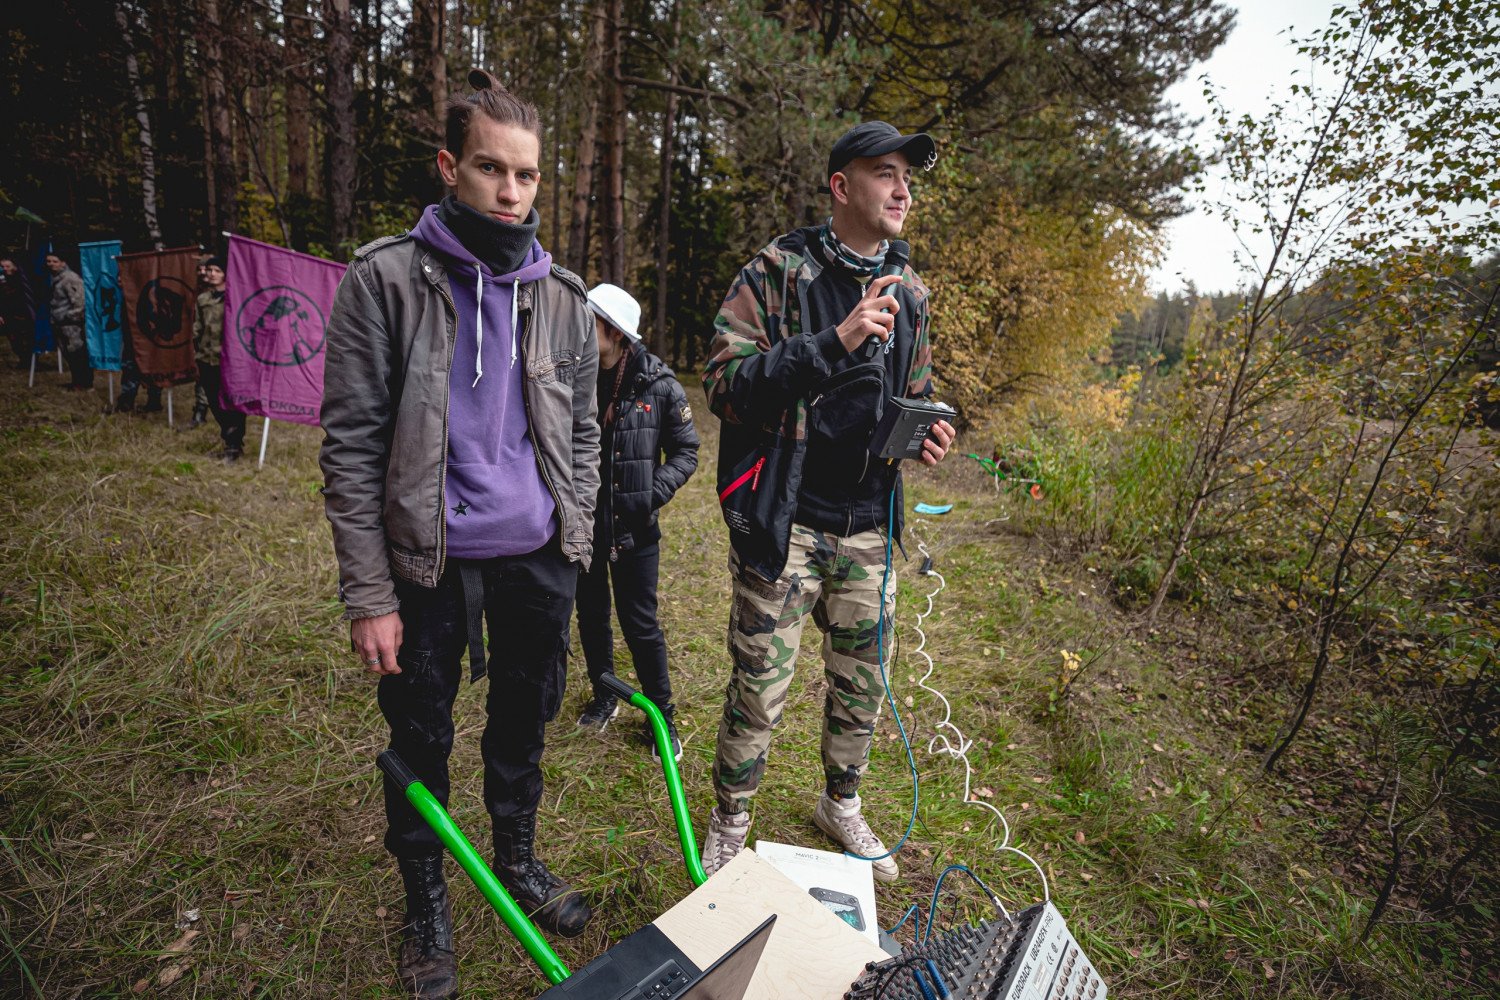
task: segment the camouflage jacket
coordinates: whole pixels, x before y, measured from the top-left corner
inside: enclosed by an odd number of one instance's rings
[[[703,381],[710,409],[722,421],[717,475],[721,506],[734,548],[744,564],[766,580],[777,579],[785,565],[792,522],[798,507],[811,412],[848,373],[846,352],[834,329],[848,314],[827,315],[812,287],[826,268],[840,265],[826,261],[814,226],[783,235],[761,250],[738,274],[714,322],[715,332]],[[904,374],[904,395],[926,397],[933,390],[928,289],[908,266],[897,296],[903,307],[897,314],[893,370]],[[899,499],[899,475],[892,476],[898,494],[893,535],[899,540],[902,524]],[[863,458],[862,443],[848,449]]]
[[[207,365],[220,365],[221,358],[225,305],[224,292],[207,289],[197,296],[193,325],[195,356],[197,363]]]
[[[51,322],[56,327],[84,327],[85,293],[81,277],[70,268],[64,267],[63,271],[52,278],[51,289],[51,297],[49,302]]]

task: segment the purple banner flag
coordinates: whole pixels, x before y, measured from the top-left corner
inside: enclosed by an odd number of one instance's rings
[[[227,407],[248,414],[313,425],[318,425],[322,395],[327,320],[346,265],[238,236],[231,236],[227,260],[222,360],[221,402]]]

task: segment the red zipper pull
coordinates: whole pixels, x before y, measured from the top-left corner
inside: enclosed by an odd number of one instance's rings
[[[765,463],[765,458],[763,455],[757,462],[753,469],[753,475],[751,487],[753,492],[757,489],[760,471]]]

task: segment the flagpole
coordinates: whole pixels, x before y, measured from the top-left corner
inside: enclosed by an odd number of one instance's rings
[[[107,372],[109,399],[109,403],[112,409],[115,399],[113,377],[113,371]]]
[[[265,460],[269,430],[271,422],[267,415],[264,419],[262,438],[260,444],[258,468],[262,468]]]
[[[169,428],[174,427],[173,398],[173,386],[169,385],[166,389],[167,405],[167,416]]]
[[[36,359],[37,355],[34,349],[31,355],[30,370],[28,382],[28,388],[34,387],[36,370]]]

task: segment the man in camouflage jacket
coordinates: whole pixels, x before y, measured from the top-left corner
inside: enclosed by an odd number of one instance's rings
[[[197,296],[193,325],[196,364],[198,368],[198,388],[218,423],[224,448],[221,457],[227,462],[235,462],[241,457],[246,429],[245,413],[225,408],[220,401],[222,344],[224,323],[226,274],[224,258],[213,256],[204,263],[204,288]],[[196,404],[194,418],[198,419]]]
[[[828,682],[821,747],[826,783],[812,819],[845,850],[873,862],[876,878],[895,879],[898,865],[862,816],[858,789],[885,689],[880,654],[888,648],[896,580],[885,568],[889,543],[901,535],[900,467],[870,456],[872,437],[889,396],[926,397],[932,389],[927,289],[908,266],[901,275],[873,277],[910,210],[912,165],[932,166],[936,146],[927,135],[904,136],[885,122],[856,125],[834,145],[827,168],[834,209],[828,222],[779,236],[740,271],[719,313],[704,382],[711,410],[722,420],[717,487],[730,536],[733,591],[727,640],[733,668],[719,730],[714,772],[716,799],[702,856],[710,874],[744,848],[749,826],[748,807],[764,772],[772,729],[780,722],[807,613],[824,633],[823,656]],[[953,438],[952,426],[939,421],[921,456],[926,464],[940,462]]]
[[[73,391],[92,390],[94,374],[89,360],[84,331],[85,293],[81,277],[71,269],[59,254],[50,253],[45,256],[45,265],[52,275],[49,307],[53,331],[58,347],[67,363],[71,374],[71,380],[62,388]]]

